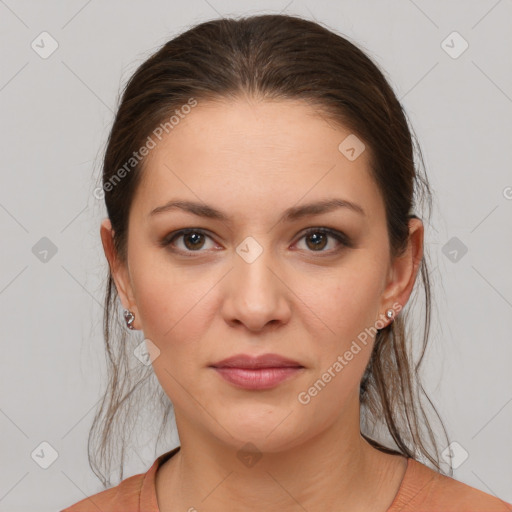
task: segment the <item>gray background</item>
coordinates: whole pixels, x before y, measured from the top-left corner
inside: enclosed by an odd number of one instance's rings
[[[0,424],[1,462],[0,511],[55,511],[100,490],[100,484],[88,467],[86,452],[87,434],[103,382],[102,298],[105,263],[98,228],[105,213],[103,204],[92,195],[98,183],[101,157],[121,86],[139,64],[170,37],[198,22],[220,16],[285,12],[323,21],[361,46],[383,68],[409,116],[424,152],[426,167],[436,195],[434,218],[426,233],[431,256],[435,298],[433,334],[424,369],[425,388],[441,414],[451,437],[455,459],[469,455],[453,472],[456,479],[512,502],[512,394],[510,325],[512,318],[512,184],[511,161],[512,103],[512,1],[458,1],[264,1],[192,0],[188,2],[75,0],[66,2],[0,0],[0,94],[2,150],[0,201],[1,250],[0,281],[1,334],[2,338]],[[151,440],[131,455],[127,476],[147,470],[155,458]],[[45,59],[31,47],[33,41],[48,50],[51,42],[44,30],[59,44],[57,50]],[[39,466],[33,453],[59,454],[47,470]],[[460,56],[464,40],[470,45]],[[171,432],[169,448],[177,441]]]

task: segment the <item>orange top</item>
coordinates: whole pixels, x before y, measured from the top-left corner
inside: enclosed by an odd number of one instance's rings
[[[406,471],[396,496],[386,512],[512,512],[512,505],[493,496],[445,475],[439,473],[412,458],[408,458]],[[158,467],[180,450],[179,446],[158,457],[147,473],[138,474],[125,479],[116,486],[93,495],[59,512],[159,512],[156,494],[155,477]]]

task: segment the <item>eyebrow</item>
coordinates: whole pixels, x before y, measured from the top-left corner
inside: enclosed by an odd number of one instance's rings
[[[291,207],[284,211],[279,222],[291,222],[307,216],[327,213],[339,208],[346,208],[361,215],[365,216],[366,214],[362,207],[357,204],[347,200],[337,198],[333,198],[298,206]],[[160,213],[179,209],[195,215],[225,222],[230,223],[228,215],[206,204],[185,200],[171,200],[165,204],[154,209],[149,214],[150,217]]]

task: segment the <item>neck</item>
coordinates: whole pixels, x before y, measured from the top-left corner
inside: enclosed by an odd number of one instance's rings
[[[360,434],[359,421],[350,425],[340,419],[332,427],[301,443],[278,451],[257,452],[241,459],[240,448],[221,442],[187,424],[180,426],[177,414],[178,431],[188,433],[180,437],[181,447],[179,452],[161,467],[157,473],[157,493],[160,512],[169,512],[173,510],[231,510],[236,502],[236,509],[242,511],[264,510],[271,512],[285,510],[330,510],[360,512],[368,510],[385,512],[396,494],[406,468],[406,458],[382,453],[368,444]]]

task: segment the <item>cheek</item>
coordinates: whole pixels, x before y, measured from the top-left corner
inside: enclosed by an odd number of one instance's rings
[[[325,291],[315,296],[315,305],[311,304],[311,308],[319,313],[324,321],[336,335],[339,340],[347,341],[355,337],[365,329],[374,326],[379,314],[382,276],[378,265],[366,265],[361,256],[356,265],[346,265],[337,272],[325,278],[323,286],[319,287],[318,282],[310,284]]]
[[[219,279],[215,272],[206,269],[202,270],[199,266],[177,266],[169,261],[163,252],[156,257],[149,252],[134,256],[132,277],[136,302],[145,337],[151,340],[165,357],[159,360],[167,360],[172,368],[183,364],[192,366],[194,358],[190,356],[200,349],[200,344],[215,312],[212,302]]]
[[[319,279],[313,279],[307,283],[310,292],[304,306],[299,315],[303,318],[310,318],[309,325],[319,325],[317,317],[321,319],[321,334],[313,335],[314,328],[309,329],[312,341],[311,350],[315,355],[317,365],[313,371],[312,378],[300,390],[299,400],[308,416],[322,418],[326,421],[331,421],[346,407],[354,404],[358,397],[360,381],[369,360],[373,346],[374,327],[380,298],[380,284],[379,269],[366,267],[359,269],[347,265],[346,268],[320,281],[325,286],[319,287]],[[324,293],[318,293],[321,288]],[[312,310],[316,315],[311,315]]]
[[[134,237],[129,239],[130,273],[133,286],[133,291],[144,333],[147,338],[163,341],[165,337],[171,335],[180,318],[185,316],[187,309],[191,308],[190,302],[199,300],[201,284],[199,280],[191,286],[190,280],[186,279],[186,272],[181,272],[180,268],[173,264],[165,248],[153,247],[154,242],[139,234],[140,230],[134,229]]]
[[[178,348],[183,345],[193,344],[198,335],[202,332],[202,326],[206,323],[209,316],[207,311],[208,305],[207,292],[214,283],[204,282],[200,284],[196,283],[192,284],[187,280],[174,275],[164,276],[160,275],[159,279],[150,276],[139,286],[136,297],[137,305],[143,325],[143,329],[146,337],[154,339],[165,347],[176,344]]]
[[[379,316],[379,310],[382,276],[382,269],[366,260],[363,254],[358,254],[352,260],[332,274],[310,278],[304,285],[308,288],[305,292],[304,306],[299,315],[303,318],[308,318],[309,329],[311,338],[314,342],[313,349],[320,365],[316,370],[318,375],[324,374],[326,382],[330,376],[323,373],[329,368],[336,378],[330,380],[337,382],[328,386],[330,390],[323,397],[331,393],[340,393],[340,389],[347,390],[359,385],[359,381],[370,357],[373,341],[375,323]],[[313,324],[321,329],[321,334],[313,328]],[[339,401],[342,395],[337,395],[334,400]]]
[[[159,350],[158,355],[152,362],[154,372],[162,388],[172,401],[176,409],[194,409],[194,401],[190,399],[190,393],[201,403],[206,402],[208,397],[197,381],[197,376],[201,366],[207,364],[208,355],[204,344],[214,311],[212,300],[214,294],[212,289],[218,281],[210,276],[199,276],[196,271],[195,278],[169,266],[165,268],[153,267],[151,271],[144,272],[140,271],[133,277],[136,284],[136,299],[145,338],[149,339]]]

